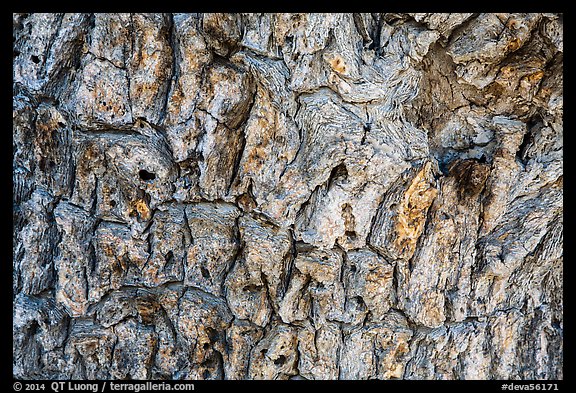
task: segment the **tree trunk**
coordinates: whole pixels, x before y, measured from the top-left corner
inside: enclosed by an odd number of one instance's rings
[[[13,375],[28,379],[562,379],[563,333],[563,91],[563,16],[553,14],[14,14],[13,169],[14,190],[13,265]]]

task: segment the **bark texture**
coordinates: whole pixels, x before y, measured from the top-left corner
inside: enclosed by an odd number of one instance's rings
[[[556,14],[13,14],[13,76],[13,375],[19,379],[563,379],[563,16]]]

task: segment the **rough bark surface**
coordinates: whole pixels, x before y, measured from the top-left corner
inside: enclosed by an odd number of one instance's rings
[[[563,379],[563,16],[557,14],[13,14],[13,375],[32,379]]]

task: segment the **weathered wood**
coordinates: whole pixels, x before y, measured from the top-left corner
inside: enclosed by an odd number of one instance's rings
[[[544,13],[427,14],[13,14],[13,253],[14,377],[26,379],[563,379],[563,15]]]

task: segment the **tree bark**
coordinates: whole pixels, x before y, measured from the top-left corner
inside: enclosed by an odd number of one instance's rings
[[[13,252],[13,375],[25,379],[563,379],[563,17],[559,14],[13,14]]]

